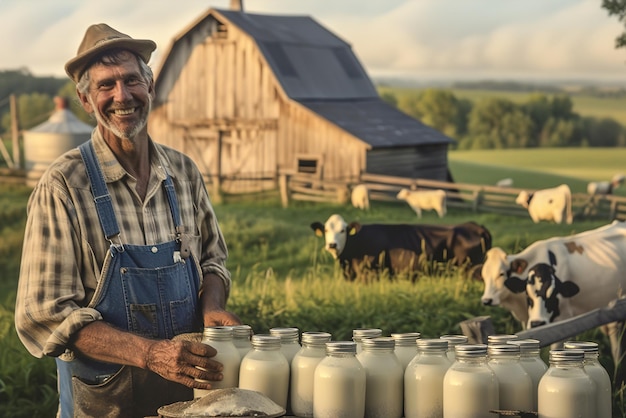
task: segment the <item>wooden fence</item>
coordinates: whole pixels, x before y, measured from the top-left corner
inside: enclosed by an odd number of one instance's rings
[[[522,189],[532,193],[536,190],[485,185],[457,183],[369,174],[363,174],[361,178],[348,181],[330,181],[317,178],[309,175],[284,171],[279,174],[279,187],[283,206],[287,207],[290,200],[325,202],[336,202],[340,204],[349,204],[351,188],[357,184],[365,184],[368,188],[370,201],[401,202],[395,197],[400,189],[407,188],[416,190],[423,189],[441,189],[447,192],[447,206],[469,209],[476,212],[487,212],[528,217],[528,210],[515,203],[515,199]],[[626,220],[626,197],[612,195],[602,196],[593,196],[583,193],[572,193],[572,210],[575,218],[615,220]]]

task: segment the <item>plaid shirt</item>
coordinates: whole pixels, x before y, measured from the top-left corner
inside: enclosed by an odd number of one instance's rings
[[[84,164],[78,149],[73,149],[60,157],[49,167],[30,196],[15,311],[15,325],[19,336],[26,348],[37,358],[44,355],[59,356],[65,352],[71,335],[90,322],[103,319],[100,313],[88,305],[101,278],[101,270],[111,243],[106,240],[100,225]],[[225,265],[227,249],[200,173],[190,158],[170,148],[151,142],[151,171],[146,199],[142,202],[135,190],[136,180],[123,169],[96,129],[92,135],[95,151],[111,196],[120,230],[120,239],[124,244],[147,245],[170,241],[175,238],[175,228],[166,194],[162,185],[167,171],[172,178],[178,198],[183,228],[183,239],[187,239],[204,275],[214,273],[223,280],[228,294],[230,287],[230,274]]]

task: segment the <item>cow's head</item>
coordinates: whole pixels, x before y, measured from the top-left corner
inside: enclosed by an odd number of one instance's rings
[[[531,267],[529,270],[526,288],[528,298],[529,310],[529,315],[528,326],[532,328],[554,322],[555,319],[560,315],[559,300],[559,295],[563,298],[572,297],[580,292],[580,288],[575,283],[568,281],[562,281],[557,277],[555,267],[557,263],[556,257],[552,251],[548,251],[548,256],[550,264],[543,263],[539,263]]]
[[[529,207],[529,203],[531,199],[532,195],[528,193],[529,192],[522,190],[518,195],[515,201],[518,204],[524,207],[524,208],[528,208]]]
[[[498,247],[493,247],[486,252],[485,257],[485,261],[482,267],[481,274],[484,284],[484,291],[481,300],[484,305],[491,305],[496,306],[500,304],[502,300],[511,296],[511,292],[520,293],[514,290],[519,287],[518,281],[522,279],[516,276],[522,275],[527,265],[524,259],[509,260],[505,251]]]
[[[325,248],[335,259],[339,258],[345,247],[347,241],[348,235],[354,235],[360,228],[360,224],[355,222],[348,225],[344,219],[339,214],[332,214],[323,225],[319,222],[312,222],[311,227],[317,236],[325,238]]]
[[[407,198],[410,194],[410,190],[405,188],[404,188],[400,190],[396,196],[396,198],[402,200],[406,200]]]

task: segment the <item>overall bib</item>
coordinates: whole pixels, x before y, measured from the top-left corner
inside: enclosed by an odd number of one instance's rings
[[[168,339],[182,333],[199,331],[201,327],[197,298],[200,282],[199,265],[181,238],[181,222],[177,199],[172,180],[168,173],[164,184],[176,230],[176,240],[153,245],[131,245],[122,243],[110,196],[94,151],[92,143],[88,141],[79,147],[86,166],[101,226],[107,239],[111,242],[96,291],[89,305],[100,312],[105,321],[120,329],[149,338]],[[76,356],[71,362],[56,358],[60,399],[61,417],[141,417],[156,415],[157,407],[180,401],[193,399],[193,391],[183,385],[169,381],[150,371],[129,366],[100,362]],[[119,243],[112,243],[116,236]]]

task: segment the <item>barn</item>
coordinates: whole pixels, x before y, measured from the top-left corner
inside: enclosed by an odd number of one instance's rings
[[[362,173],[381,174],[413,178],[448,180],[447,151],[453,140],[383,101],[349,44],[308,16],[252,14],[236,9],[210,9],[175,37],[163,55],[156,73],[156,95],[149,121],[150,131],[154,140],[185,152],[193,158],[212,188],[229,193],[243,193],[276,188],[278,175],[282,171],[308,173],[324,180],[356,181]]]

